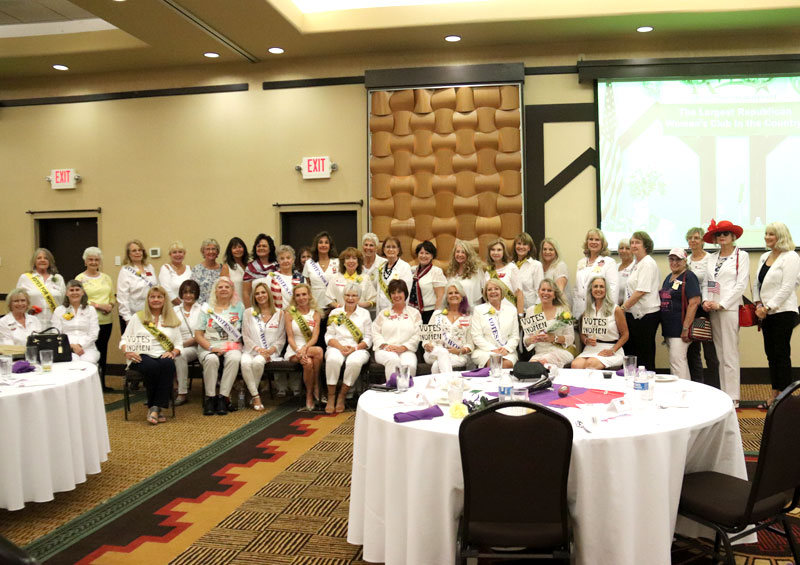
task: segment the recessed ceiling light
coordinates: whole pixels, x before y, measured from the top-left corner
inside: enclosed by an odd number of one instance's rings
[[[285,52],[283,48],[277,47],[272,47],[268,49],[269,53],[274,54],[282,54]]]
[[[205,54],[204,52],[204,56],[208,58],[218,58],[220,55],[218,53],[214,52],[206,52]]]
[[[69,67],[65,65],[59,64],[54,64],[53,67],[53,69],[61,71],[65,71],[69,70]]]
[[[445,36],[444,40],[448,42],[458,42],[462,40],[461,36],[457,35],[447,35],[449,36]]]
[[[637,32],[643,33],[647,33],[652,31],[655,29],[651,26],[641,26],[636,29]]]

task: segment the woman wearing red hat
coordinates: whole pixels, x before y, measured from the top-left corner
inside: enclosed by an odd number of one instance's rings
[[[739,321],[738,308],[742,303],[742,296],[748,285],[749,277],[749,257],[747,252],[738,249],[734,244],[744,231],[741,227],[726,220],[718,223],[712,220],[703,238],[706,243],[716,243],[719,247],[719,252],[708,255],[706,259],[707,274],[706,283],[703,288],[703,309],[710,313],[713,339],[721,366],[720,377],[721,389],[731,397],[736,407],[738,407],[740,396]]]

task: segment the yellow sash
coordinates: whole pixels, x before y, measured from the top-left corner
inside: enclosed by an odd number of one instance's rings
[[[357,344],[361,342],[363,338],[363,333],[352,321],[352,320],[343,313],[341,313],[334,317],[330,317],[328,321],[328,325],[344,325],[350,332]]]
[[[313,333],[303,316],[294,306],[290,310],[290,314],[297,324],[303,335],[308,342],[311,338]]]
[[[44,284],[44,282],[37,277],[36,277],[31,273],[26,273],[27,276],[33,283],[42,295],[51,311],[53,313],[57,306],[53,297],[49,291]]]
[[[174,345],[168,337],[151,322],[145,322],[143,319],[143,312],[139,312],[138,315],[141,322],[145,329],[158,340],[162,347],[167,351],[174,351]]]

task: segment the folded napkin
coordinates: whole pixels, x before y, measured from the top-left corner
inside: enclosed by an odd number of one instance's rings
[[[624,368],[622,369],[617,370],[615,374],[618,376],[624,376]]]
[[[388,388],[397,388],[397,373],[392,373],[389,378],[385,383]],[[409,377],[409,388],[413,387],[414,385],[413,381],[413,377]]]
[[[463,372],[462,375],[464,377],[488,377],[490,374],[490,367],[485,367],[476,370]]]
[[[394,421],[398,423],[403,423],[418,420],[429,420],[438,417],[443,416],[443,413],[441,409],[438,405],[434,405],[424,409],[405,412],[399,412],[394,414]]]
[[[16,362],[12,366],[12,373],[25,373],[35,371],[35,367],[25,360],[21,360]]]

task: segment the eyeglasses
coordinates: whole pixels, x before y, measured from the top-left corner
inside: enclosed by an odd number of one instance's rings
[[[720,236],[729,236],[733,233],[729,231],[720,231],[722,232],[717,232],[717,235]]]

